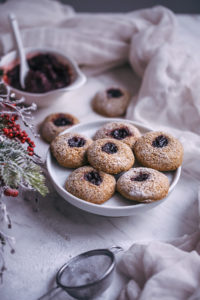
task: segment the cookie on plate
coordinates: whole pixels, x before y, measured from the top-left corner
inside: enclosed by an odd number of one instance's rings
[[[93,141],[89,138],[85,136],[78,133],[70,133],[70,132],[58,136],[51,142],[51,146],[50,146],[52,154],[60,165],[69,168],[77,168],[86,164],[87,164],[87,160],[86,153],[87,149],[92,142]]]
[[[94,140],[96,140],[106,138],[113,138],[120,141],[125,143],[132,148],[138,138],[141,137],[141,134],[139,130],[133,125],[129,123],[124,121],[125,122],[111,122],[106,124],[98,130],[94,136]]]
[[[41,134],[44,140],[50,143],[59,133],[72,126],[80,122],[79,121],[75,116],[67,113],[54,113],[49,115],[48,115],[43,122],[41,126]]]
[[[138,167],[140,168],[133,168],[126,172],[118,179],[117,184],[117,191],[126,198],[135,201],[148,203],[159,200],[167,196],[169,188],[169,181],[167,176],[160,172],[156,170],[148,168]]]
[[[95,96],[92,103],[94,110],[98,113],[105,116],[110,117],[115,117],[122,116],[126,111],[128,104],[130,100],[130,96],[128,92],[125,89],[117,87],[112,87],[106,90],[100,91],[95,95]]]
[[[121,142],[113,139],[99,139],[92,143],[88,148],[87,153],[87,157],[90,164],[95,168],[104,172],[111,174],[117,174],[123,171],[127,171],[128,170],[133,166],[135,159],[132,151],[131,148],[124,143]]]
[[[77,169],[72,172],[67,179],[65,186],[67,191],[73,195],[79,198],[87,201],[92,203],[101,204],[111,198],[115,191],[116,181],[114,176],[105,173],[97,170],[90,166],[85,166]]]
[[[183,147],[179,140],[167,133],[160,131],[156,132],[149,132],[147,133],[137,140],[134,146],[134,153],[137,159],[141,165],[161,171],[171,171],[175,170],[182,164],[183,158]]]

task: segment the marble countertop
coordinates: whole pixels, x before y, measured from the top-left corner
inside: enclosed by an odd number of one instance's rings
[[[39,211],[35,212],[34,194],[28,193],[16,199],[9,199],[7,204],[13,226],[9,233],[16,238],[16,253],[11,255],[8,250],[5,254],[7,269],[4,276],[4,283],[0,290],[0,298],[4,300],[12,300],[16,299],[23,300],[34,300],[40,297],[55,285],[55,275],[58,269],[70,258],[80,253],[91,249],[111,247],[113,245],[119,245],[126,249],[136,241],[157,239],[161,240],[172,239],[187,233],[193,232],[197,224],[195,223],[197,212],[195,208],[196,195],[193,186],[197,183],[192,181],[189,188],[186,184],[186,179],[190,176],[186,174],[180,180],[176,188],[164,203],[145,213],[126,217],[113,218],[94,215],[80,210],[69,204],[54,191],[47,176],[51,193],[45,198],[41,198],[39,204]],[[136,92],[132,87],[133,74],[129,67],[125,66],[113,70],[102,75],[89,76],[86,84],[78,90],[65,95],[60,101],[51,107],[39,109],[35,114],[35,123],[39,125],[46,115],[53,112],[66,111],[75,115],[83,122],[101,119],[102,117],[93,112],[90,102],[97,90],[115,84],[119,84],[129,89],[132,93]],[[116,276],[112,286],[101,299],[115,300],[123,281],[117,271]],[[36,150],[44,159],[48,148],[48,145],[38,138]],[[65,292],[56,291],[56,295],[49,295],[41,299],[70,299]],[[194,218],[187,219],[187,210],[189,206]],[[185,196],[190,194],[190,202]],[[183,202],[178,201],[182,195]]]

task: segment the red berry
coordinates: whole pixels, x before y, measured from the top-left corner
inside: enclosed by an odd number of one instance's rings
[[[7,128],[3,128],[4,133],[7,134],[8,133],[8,129]]]
[[[13,197],[17,197],[19,193],[18,190],[13,190],[12,195]]]
[[[4,195],[8,196],[17,197],[19,193],[18,190],[10,188],[6,188],[4,191]]]
[[[27,135],[26,131],[22,131],[22,133],[24,136],[28,136]]]
[[[30,146],[35,147],[35,143],[32,141],[28,144],[30,144]]]
[[[9,196],[11,195],[11,189],[8,188],[4,190],[4,195]]]
[[[28,146],[27,149],[31,152],[35,151],[34,150],[32,147]]]
[[[33,156],[33,152],[29,152],[28,154],[29,156]]]

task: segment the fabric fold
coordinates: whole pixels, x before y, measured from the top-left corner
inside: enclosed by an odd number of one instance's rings
[[[177,300],[187,300],[197,294],[196,290],[198,289],[200,277],[200,257],[196,251],[188,252],[178,249],[178,248],[166,243],[157,242],[153,242],[147,245],[141,245],[137,244],[132,246],[124,255],[120,263],[120,270],[129,278],[131,278],[126,286],[122,291],[119,297],[119,300],[134,300],[138,299],[143,300],[147,299],[150,300],[164,299]]]

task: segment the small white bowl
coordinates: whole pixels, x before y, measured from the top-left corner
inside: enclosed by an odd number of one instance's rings
[[[25,97],[25,103],[29,104],[36,103],[38,107],[48,106],[59,100],[65,93],[76,89],[82,86],[86,81],[86,77],[80,70],[76,62],[65,54],[53,49],[49,48],[29,47],[31,48],[25,48],[25,52],[28,58],[38,54],[46,53],[53,54],[57,59],[64,64],[68,64],[72,72],[72,82],[66,87],[54,90],[44,93],[33,93],[25,92],[10,86],[5,82],[11,89],[15,93],[17,97]],[[1,58],[0,64],[0,68],[6,71],[11,69],[18,63],[19,63],[17,51],[15,50],[8,53]]]

